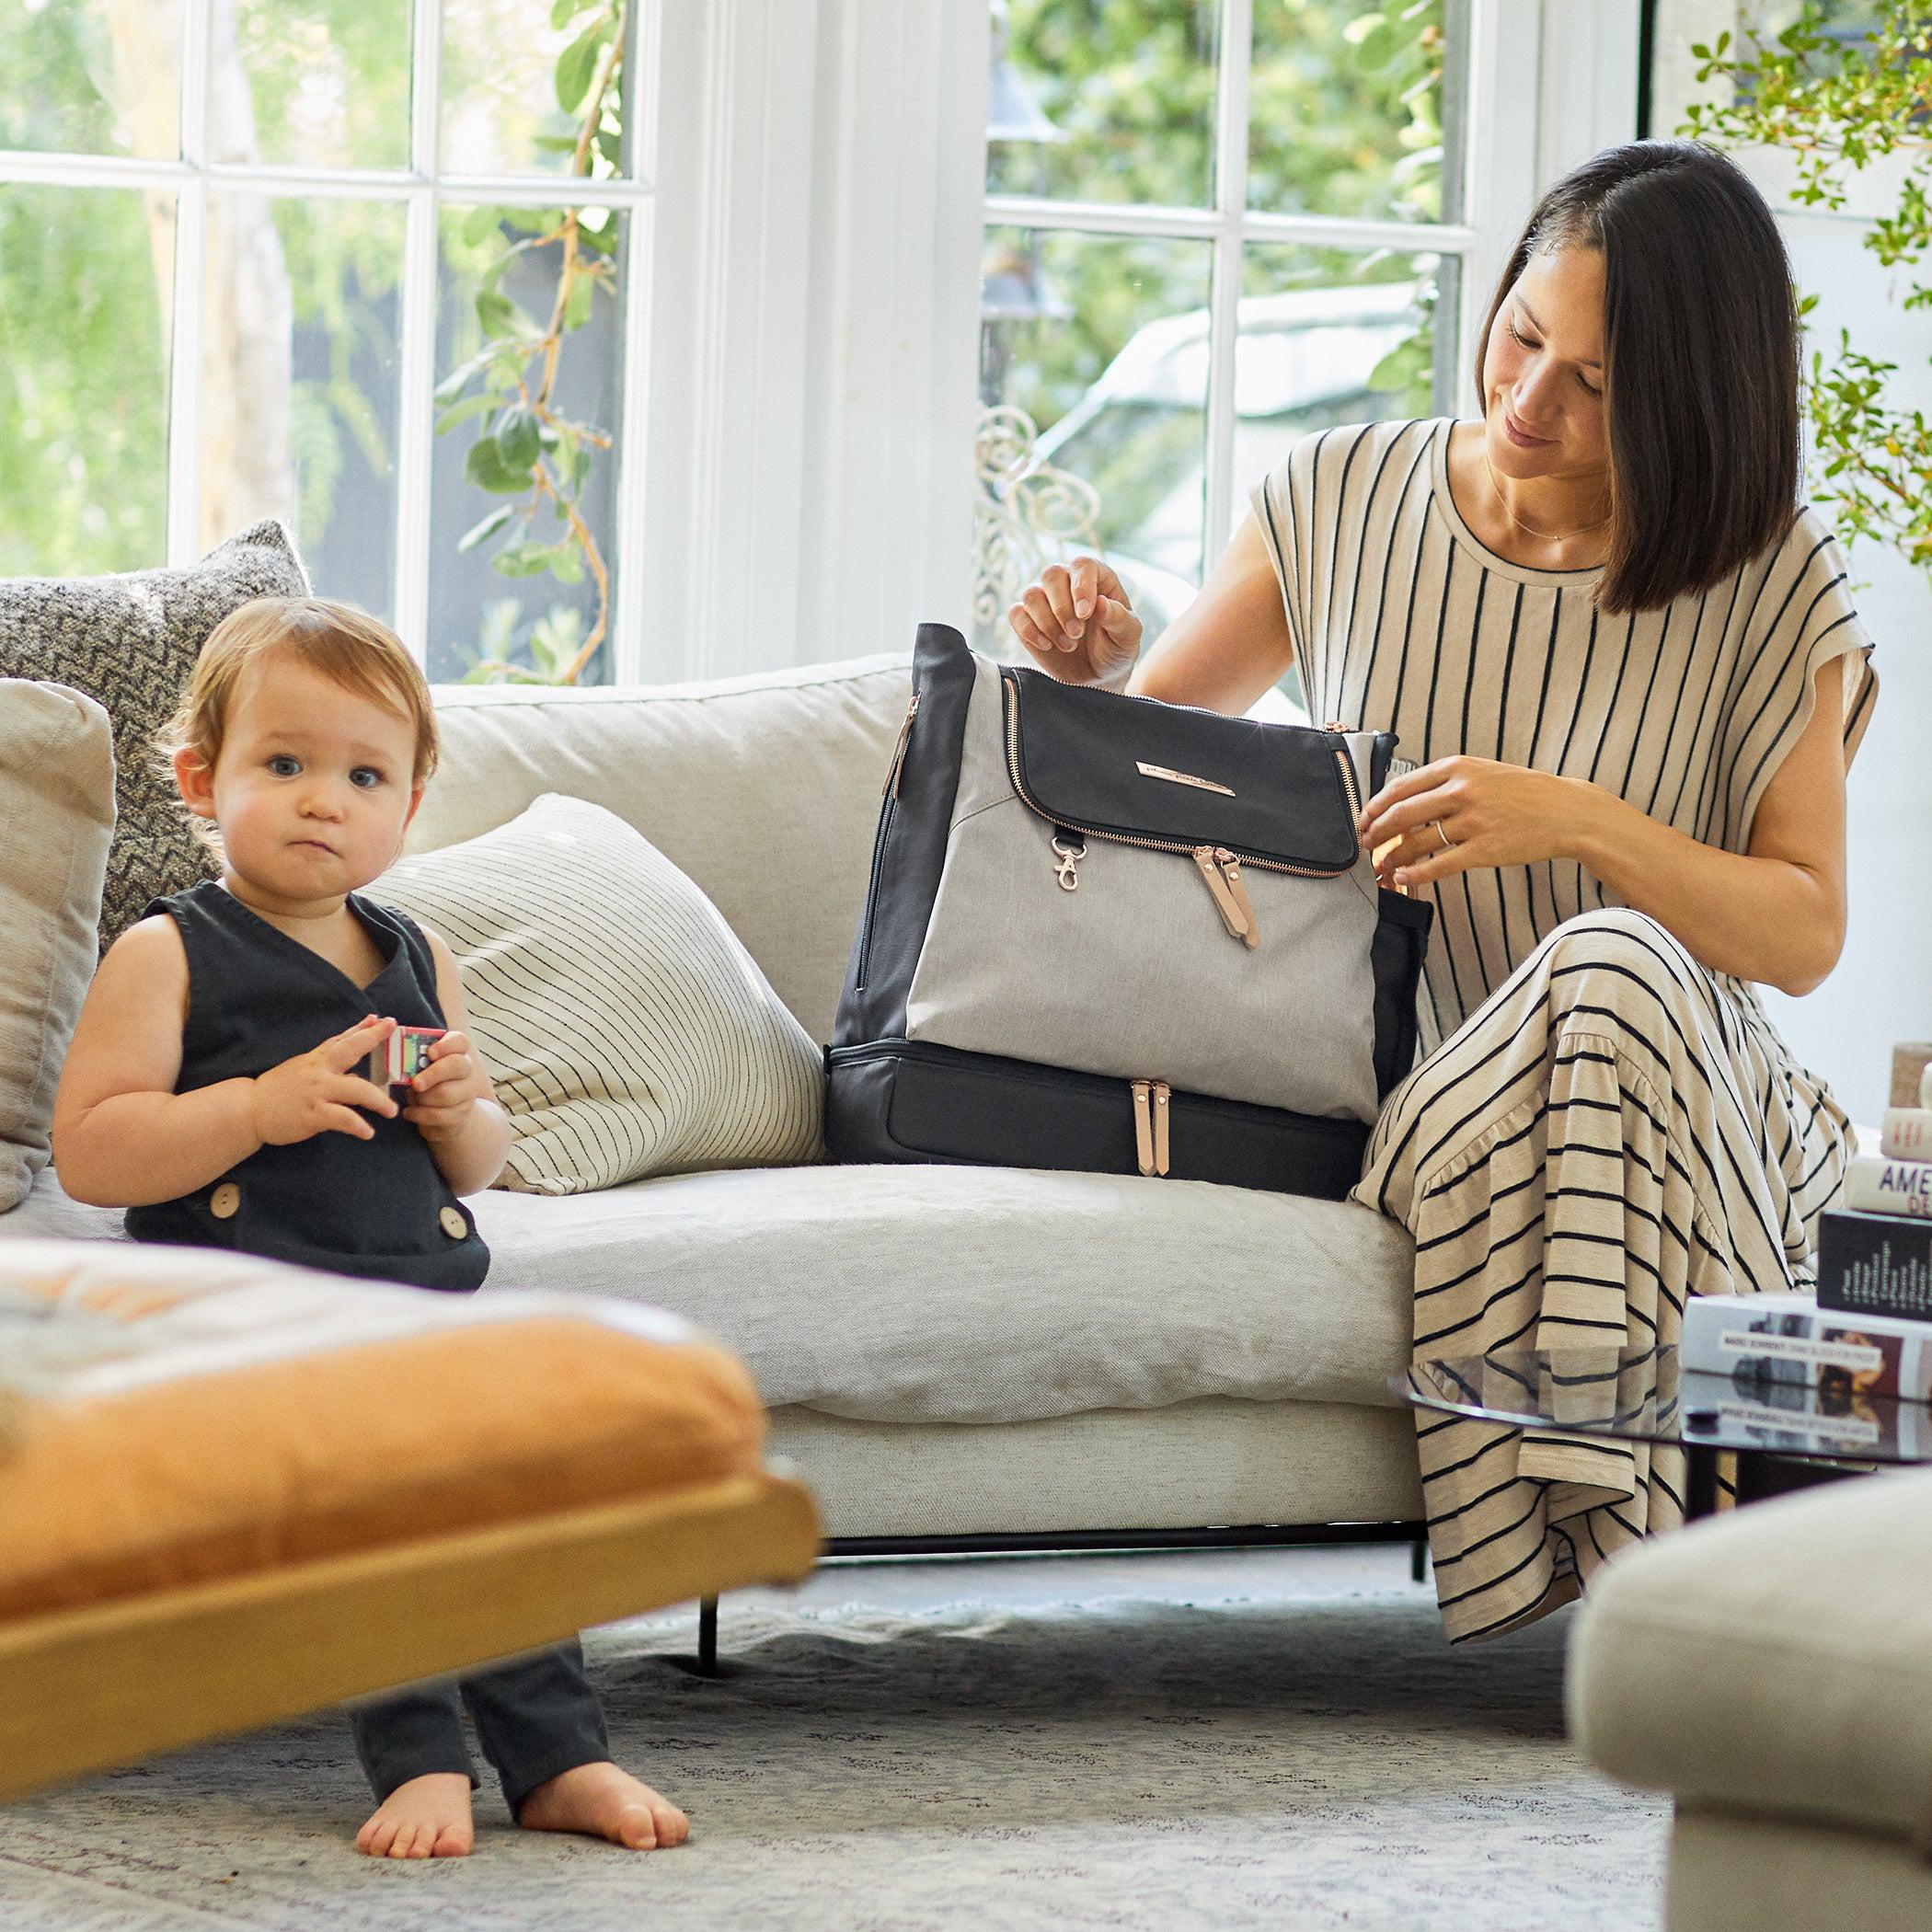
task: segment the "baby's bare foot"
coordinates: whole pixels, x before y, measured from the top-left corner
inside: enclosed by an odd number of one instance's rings
[[[688,1817],[657,1792],[607,1760],[575,1766],[535,1788],[523,1800],[517,1814],[518,1824],[529,1829],[578,1833],[604,1838],[631,1849],[666,1848],[684,1843],[689,1832]]]
[[[426,1774],[399,1785],[362,1826],[356,1840],[358,1850],[370,1856],[406,1858],[466,1856],[473,1849],[474,1837],[469,1779],[462,1774]]]

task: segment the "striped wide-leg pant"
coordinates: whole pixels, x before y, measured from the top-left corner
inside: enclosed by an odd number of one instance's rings
[[[1581,914],[1552,930],[1489,999],[1388,1097],[1351,1198],[1403,1222],[1416,1240],[1414,1353],[1417,1358],[1596,1342],[1613,1347],[1674,1343],[1686,1295],[1757,1293],[1811,1284],[1814,1218],[1839,1188],[1851,1148],[1848,1121],[1826,1087],[1794,1062],[1747,984],[1703,967],[1653,918],[1622,907]],[[1455,1642],[1490,1637],[1572,1599],[1611,1551],[1683,1519],[1684,1452],[1514,1429],[1418,1411],[1421,1477],[1443,1627]]]

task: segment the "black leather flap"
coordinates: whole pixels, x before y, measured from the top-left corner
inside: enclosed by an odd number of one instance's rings
[[[1001,667],[1009,771],[1023,799],[1042,815],[1074,828],[1183,844],[1225,845],[1241,857],[1340,871],[1353,866],[1360,846],[1342,773],[1348,753],[1338,736],[1317,729],[1255,720],[1067,684],[1029,667]]]

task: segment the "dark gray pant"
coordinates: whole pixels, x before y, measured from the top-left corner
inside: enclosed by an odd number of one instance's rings
[[[459,1773],[478,1785],[461,1721],[461,1706],[467,1704],[485,1755],[498,1773],[512,1818],[523,1799],[537,1786],[566,1770],[609,1758],[608,1740],[599,1700],[584,1673],[581,1643],[575,1640],[462,1676],[420,1685],[350,1709],[359,1757],[379,1803],[404,1782],[430,1773]]]

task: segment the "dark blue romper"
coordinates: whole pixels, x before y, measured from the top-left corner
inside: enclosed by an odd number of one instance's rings
[[[210,1184],[184,1197],[127,1211],[126,1228],[133,1239],[235,1249],[332,1271],[443,1290],[474,1290],[488,1274],[489,1252],[413,1122],[370,1114],[373,1140],[329,1130],[292,1144],[264,1146]],[[188,956],[190,993],[177,1094],[268,1071],[375,1013],[414,1026],[443,1027],[433,959],[420,929],[407,916],[351,893],[348,903],[386,960],[374,981],[360,988],[337,967],[252,911],[216,882],[205,882],[146,908],[174,917]]]
[[[413,1122],[370,1114],[373,1140],[328,1130],[297,1144],[262,1147],[210,1184],[176,1200],[128,1209],[124,1223],[132,1239],[232,1249],[342,1273],[455,1292],[478,1288],[489,1267],[489,1250]],[[415,1026],[444,1026],[431,951],[420,927],[405,914],[351,893],[347,902],[386,962],[365,987],[252,911],[217,883],[204,882],[146,908],[175,919],[186,951],[190,987],[177,1093],[263,1073],[375,1013]],[[405,1781],[430,1772],[462,1772],[477,1782],[464,1735],[460,1705],[466,1702],[512,1811],[532,1788],[563,1770],[609,1757],[602,1712],[575,1640],[461,1679],[415,1686],[351,1710],[360,1756],[379,1801]]]

